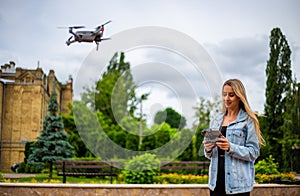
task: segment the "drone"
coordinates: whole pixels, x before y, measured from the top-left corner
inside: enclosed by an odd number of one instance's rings
[[[99,43],[104,40],[108,40],[111,38],[103,38],[104,28],[105,25],[111,22],[112,21],[107,21],[107,22],[97,27],[96,27],[94,31],[90,31],[86,30],[78,31],[75,32],[72,30],[77,29],[85,28],[85,26],[80,26],[62,27],[58,27],[61,28],[67,28],[69,29],[69,33],[73,35],[66,41],[66,45],[68,46],[73,43],[76,42],[95,42],[97,46],[96,50],[98,50]]]

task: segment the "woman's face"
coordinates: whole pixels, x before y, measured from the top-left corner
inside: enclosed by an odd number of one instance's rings
[[[223,88],[223,101],[226,109],[233,110],[238,110],[239,108],[239,102],[240,100],[236,95],[233,90],[231,86],[227,85],[226,84]]]

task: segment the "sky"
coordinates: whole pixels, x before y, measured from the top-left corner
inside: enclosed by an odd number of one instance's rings
[[[292,52],[291,56],[293,77],[297,78],[299,83],[300,71],[300,26],[298,20],[300,16],[299,8],[300,2],[296,0],[279,1],[279,0],[250,1],[242,0],[216,1],[192,0],[187,1],[173,0],[132,0],[128,1],[116,0],[107,1],[99,0],[78,1],[54,0],[34,1],[0,0],[0,64],[3,65],[13,60],[17,67],[35,69],[39,65],[47,75],[49,70],[53,69],[59,81],[66,82],[71,74],[74,81],[74,88],[75,98],[79,96],[82,81],[90,81],[90,77],[98,77],[100,73],[93,71],[98,69],[102,72],[111,56],[107,51],[119,47],[117,43],[125,45],[126,40],[133,40],[126,49],[126,60],[130,62],[133,69],[134,77],[139,86],[138,90],[140,94],[150,92],[149,98],[143,105],[143,111],[149,121],[153,120],[155,113],[167,107],[172,107],[187,118],[189,127],[195,120],[195,108],[199,97],[211,98],[213,93],[221,91],[222,82],[230,78],[238,78],[244,83],[251,109],[263,114],[265,99],[266,76],[265,71],[267,61],[269,57],[269,36],[272,28],[279,27],[287,39]],[[84,25],[90,30],[110,20],[113,21],[105,26],[104,37],[111,37],[111,40],[99,43],[99,51],[95,51],[96,45],[92,43],[75,43],[68,46],[64,43],[70,36],[67,29],[58,29],[57,27]],[[133,42],[140,32],[151,42],[155,42],[157,37],[162,39],[153,47],[141,43],[142,47],[136,47]],[[95,55],[101,59],[101,67],[89,67],[86,63],[94,59]],[[195,49],[189,48],[189,44],[194,45]],[[170,38],[169,43],[165,42]]]

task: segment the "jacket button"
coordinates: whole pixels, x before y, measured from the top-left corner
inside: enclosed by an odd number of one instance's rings
[[[230,172],[228,172],[227,175],[230,175]]]

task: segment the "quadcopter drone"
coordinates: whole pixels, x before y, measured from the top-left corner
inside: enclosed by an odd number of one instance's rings
[[[58,27],[61,28],[69,28],[69,33],[73,34],[72,35],[66,42],[66,43],[68,46],[73,43],[76,42],[95,42],[97,46],[97,49],[95,50],[98,50],[99,42],[103,41],[104,40],[108,40],[111,38],[103,38],[104,28],[105,25],[111,22],[112,21],[109,21],[105,23],[97,27],[96,27],[94,31],[82,30],[84,31],[78,31],[74,32],[73,29],[76,29],[85,28],[85,26],[80,26],[62,27]]]

